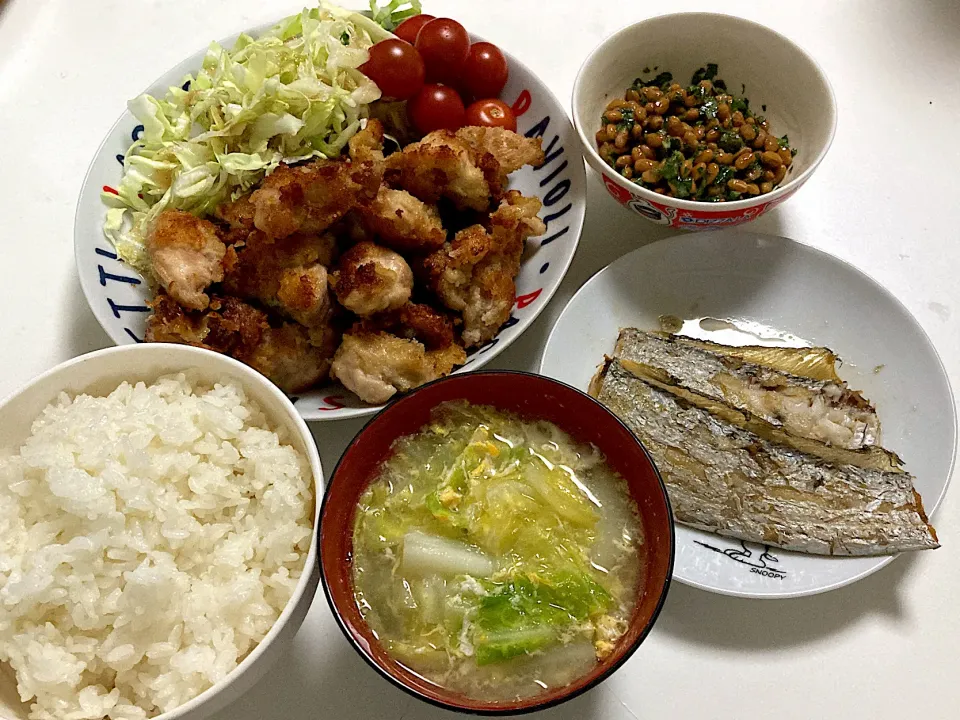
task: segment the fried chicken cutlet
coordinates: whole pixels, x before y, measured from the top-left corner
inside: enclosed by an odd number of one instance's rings
[[[544,162],[540,142],[497,128],[464,128],[456,132],[437,131],[384,159],[382,124],[372,119],[350,139],[344,158],[280,166],[252,192],[217,207],[210,220],[167,218],[154,247],[166,262],[167,280],[148,321],[147,340],[187,343],[228,354],[262,372],[286,392],[302,392],[331,376],[368,403],[377,403],[447,374],[467,360],[464,346],[479,346],[489,341],[509,317],[526,237],[544,232],[538,200],[505,190],[508,174],[524,165]],[[416,289],[411,265],[418,270]]]
[[[382,175],[382,168],[378,165],[384,161],[383,145],[384,139],[384,127],[378,119],[368,119],[365,126],[351,137],[348,142],[348,152],[350,159],[354,162],[367,162],[374,163],[374,169]]]
[[[336,352],[331,369],[331,377],[336,378],[363,401],[376,404],[384,403],[398,392],[404,392],[449,374],[454,367],[465,362],[466,356],[464,349],[458,345],[451,344],[442,349],[430,350],[416,340],[401,338],[387,332],[366,330],[362,324],[357,324],[344,335],[340,346]]]
[[[361,317],[399,308],[408,301],[412,293],[414,279],[412,270],[401,255],[368,241],[362,241],[347,250],[341,258],[336,269],[330,276],[330,283],[340,304],[347,309]]]
[[[276,328],[271,326],[264,312],[234,297],[212,296],[207,311],[197,312],[186,311],[169,295],[161,292],[152,303],[154,312],[147,320],[146,341],[188,344],[226,354],[251,366],[266,376],[286,392],[293,393],[305,390],[327,378],[337,338],[328,334],[327,341],[318,345],[305,327],[295,323],[285,323]]]
[[[426,304],[409,302],[395,310],[381,313],[362,320],[362,328],[369,331],[386,331],[399,337],[418,340],[428,349],[443,349],[454,343],[454,322],[447,312],[438,310]]]
[[[328,322],[331,309],[331,301],[329,295],[327,267],[332,264],[336,251],[336,241],[331,234],[311,235],[298,232],[284,238],[273,239],[254,229],[239,248],[230,246],[224,264],[226,269],[223,281],[224,290],[232,295],[259,301],[309,328],[321,327]]]
[[[428,286],[447,307],[462,314],[463,322],[462,340],[467,347],[482,345],[491,340],[509,316],[516,296],[515,279],[519,271],[526,238],[544,233],[546,228],[537,215],[542,205],[538,199],[525,197],[517,191],[509,191],[500,206],[489,218],[489,230],[481,225],[473,225],[457,233],[452,242],[425,258],[422,268]]]
[[[210,284],[223,280],[223,260],[227,248],[219,237],[216,228],[212,223],[180,210],[165,210],[158,215],[149,228],[146,239],[146,247],[151,266],[161,285],[173,298],[186,307],[197,310],[206,309],[210,298],[204,291]]]
[[[331,375],[366,402],[383,403],[397,392],[402,392],[450,373],[455,366],[463,364],[466,360],[465,350],[455,342],[453,322],[448,315],[427,305],[409,302],[397,309],[372,316],[355,323],[345,336],[335,357]]]
[[[382,164],[373,160],[357,162],[319,159],[297,166],[280,165],[262,181],[261,186],[250,195],[254,209],[254,224],[257,229],[274,238],[282,238],[299,231],[317,235],[324,231],[362,201],[373,199],[376,195],[382,178]]]
[[[443,227],[438,209],[433,205],[425,203],[405,190],[388,188],[382,185],[375,199],[360,208],[358,215],[366,230],[375,235],[381,243],[395,250],[403,252],[426,252],[441,247],[446,239],[446,232]]]
[[[501,172],[507,175],[527,165],[538,167],[543,164],[545,157],[541,145],[541,138],[529,138],[501,127],[466,126],[456,131],[456,137],[470,146],[476,152],[486,152],[491,154],[499,164]]]
[[[402,188],[426,203],[436,203],[442,196],[448,199],[459,209],[486,211],[502,192],[502,174],[498,163],[491,153],[475,150],[472,146],[458,138],[453,131],[437,130],[426,135],[421,141],[411,144],[387,158],[385,178],[390,184]]]

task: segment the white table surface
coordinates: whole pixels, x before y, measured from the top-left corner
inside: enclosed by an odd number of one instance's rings
[[[934,519],[944,548],[902,559],[854,586],[812,598],[775,602],[720,597],[674,583],[658,625],[631,660],[601,687],[542,716],[574,720],[682,717],[797,719],[960,718],[960,533],[960,491],[956,487]],[[768,24],[812,51],[833,83],[839,104],[839,126],[833,148],[812,180],[790,201],[754,223],[751,229],[790,237],[852,261],[891,289],[917,316],[942,355],[954,388],[960,388],[960,198],[960,1],[819,0],[726,2],[721,9]],[[87,307],[74,270],[72,227],[76,201],[87,164],[126,101],[169,67],[215,38],[298,11],[300,3],[288,0],[0,0],[0,397],[60,361],[110,344]],[[338,633],[321,592],[290,650],[266,679],[216,720],[424,718],[447,716],[392,687],[363,663]],[[649,3],[572,0],[426,0],[427,12],[454,15],[470,29],[505,47],[541,76],[566,105],[581,61],[604,36],[655,11]],[[618,206],[591,174],[586,222],[578,255],[556,298],[524,337],[498,357],[496,367],[536,369],[547,331],[571,294],[593,273],[627,251],[668,234]],[[328,472],[362,422],[312,425]],[[673,1],[657,8],[717,10],[717,3]],[[611,6],[609,14],[589,9]]]

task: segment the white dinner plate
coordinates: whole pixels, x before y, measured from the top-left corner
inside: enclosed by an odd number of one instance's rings
[[[883,429],[883,445],[902,457],[930,516],[941,503],[949,481],[955,458],[956,420],[949,380],[930,339],[903,305],[876,281],[835,257],[785,238],[765,236],[734,229],[715,233],[681,235],[633,251],[600,271],[580,288],[562,312],[546,343],[540,372],[585,390],[604,354],[612,354],[620,327],[660,330],[660,316],[675,316],[685,321],[682,333],[729,344],[822,345],[833,349],[843,360],[839,375],[876,404]],[[891,562],[895,558],[834,558],[801,554],[735,540],[677,525],[674,578],[684,583],[721,594],[757,598],[786,598],[820,593],[855,582]]]
[[[504,51],[511,73],[500,98],[514,106],[518,114],[518,133],[541,137],[547,160],[540,168],[525,167],[510,176],[509,188],[540,198],[544,205],[540,215],[548,227],[544,236],[529,239],[516,285],[517,300],[509,319],[489,344],[469,354],[466,365],[455,372],[476,370],[498,355],[528,328],[554,295],[571,263],[579,241],[585,210],[585,171],[577,137],[563,106],[534,73]],[[144,336],[152,290],[139,274],[121,262],[101,230],[106,210],[100,198],[101,191],[116,188],[122,176],[125,152],[143,129],[129,111],[124,111],[102,142],[83,182],[75,219],[74,242],[79,279],[90,308],[110,338],[117,344],[140,342]],[[306,420],[334,420],[371,415],[383,407],[365,404],[338,383],[327,383],[293,398],[296,408]],[[144,90],[154,96],[162,96],[170,86],[181,86],[200,66],[207,49],[201,50],[172,68]],[[246,31],[255,38],[273,25],[269,24]],[[220,41],[224,47],[232,47],[235,37]]]

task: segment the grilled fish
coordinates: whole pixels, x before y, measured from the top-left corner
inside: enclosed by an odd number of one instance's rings
[[[608,359],[591,384],[590,393],[618,415],[641,440],[653,457],[667,486],[675,518],[680,523],[731,537],[813,554],[869,556],[940,547],[934,529],[928,524],[919,494],[914,490],[911,476],[900,469],[875,469],[833,462],[761,436],[722,409],[746,415],[715,401],[713,412],[631,373],[618,359]]]
[[[823,380],[805,377],[746,359],[752,356],[761,358],[760,351],[768,351],[768,360],[771,348],[735,348],[659,333],[651,333],[629,328],[621,330],[614,356],[622,361],[632,361],[637,372],[690,391],[708,400],[721,402],[763,421],[793,437],[809,439],[831,447],[857,451],[880,445],[880,425],[875,409],[856,391],[849,388],[836,374],[834,368],[835,356],[824,349],[779,349],[777,360],[788,364],[791,356],[809,357],[811,351],[829,359],[829,374]],[[894,458],[886,458],[882,465],[899,464]],[[789,364],[795,369],[803,366],[801,361]]]

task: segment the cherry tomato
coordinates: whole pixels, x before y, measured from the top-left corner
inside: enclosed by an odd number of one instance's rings
[[[452,85],[459,78],[467,57],[470,45],[469,37],[463,26],[454,20],[446,18],[438,18],[425,23],[418,34],[415,46],[420,53],[426,66],[427,78],[430,82],[441,82]]]
[[[462,72],[461,84],[470,95],[476,98],[495,98],[499,96],[508,78],[508,64],[502,52],[493,44],[486,42],[478,42],[471,45]]]
[[[466,110],[466,124],[471,126],[500,127],[516,132],[517,127],[517,121],[514,113],[508,104],[496,99],[486,99],[472,103]]]
[[[411,17],[404,21],[394,30],[394,34],[412,45],[415,44],[418,34],[422,26],[436,17],[428,14],[421,14]]]
[[[435,84],[425,84],[419,93],[409,100],[407,106],[410,119],[416,128],[424,134],[440,129],[456,130],[464,125],[465,110],[462,100],[456,90],[447,86]]]
[[[425,72],[424,63],[418,51],[410,44],[402,40],[391,38],[375,44],[369,49],[370,59],[358,69],[373,81],[380,89],[384,97],[401,100],[409,98],[416,94],[423,86]]]

